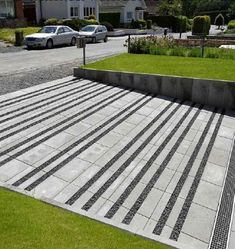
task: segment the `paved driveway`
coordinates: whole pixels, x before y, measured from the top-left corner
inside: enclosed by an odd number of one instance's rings
[[[235,124],[235,114],[187,102],[149,95],[85,80],[69,78],[62,79],[0,96],[0,181],[2,185],[48,201],[67,209],[157,240],[171,244],[181,248],[207,248],[212,237],[214,226],[218,228],[227,243],[226,223],[219,220],[228,211],[219,205],[222,191],[233,189],[233,184],[226,189],[224,185],[227,169],[232,169],[234,165],[230,157],[233,147]],[[233,191],[230,200],[225,202],[227,208],[233,206]],[[218,239],[213,242],[218,249]],[[217,218],[218,210],[222,211]]]

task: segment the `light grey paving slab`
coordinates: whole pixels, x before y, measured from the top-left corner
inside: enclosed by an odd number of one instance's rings
[[[202,180],[204,180],[208,182],[222,187],[223,183],[225,176],[226,172],[226,168],[221,166],[216,165],[208,162],[206,165],[204,172],[202,176]]]
[[[48,198],[52,198],[60,192],[67,184],[68,183],[56,177],[52,176],[51,176],[42,183],[32,190],[33,195],[37,198],[41,198],[43,197]]]
[[[54,174],[56,176],[59,178],[65,180],[63,181],[71,182],[75,179],[83,172],[88,169],[91,165],[92,164],[88,162],[80,159],[79,158],[75,158],[67,164]]]
[[[149,217],[153,212],[158,203],[161,198],[163,194],[163,191],[153,188],[147,197],[145,201],[142,205],[138,211],[138,214],[142,215],[146,217]]]
[[[113,132],[109,132],[109,133],[100,139],[97,143],[98,143],[107,147],[111,147],[110,148],[114,146],[119,141],[123,138],[123,136],[117,133]]]
[[[107,146],[106,148],[106,146],[95,143],[95,144],[90,147],[85,151],[80,154],[79,157],[80,158],[93,163],[97,160],[106,152],[107,152],[108,148]]]
[[[213,148],[210,154],[208,161],[215,164],[225,167],[227,166],[229,158],[230,153],[227,151],[221,150],[214,148]]]
[[[5,182],[7,181],[16,175],[29,168],[33,169],[29,165],[18,160],[15,160],[15,159],[7,163],[1,167],[0,168],[0,181]]]
[[[175,152],[175,153],[170,161],[167,166],[167,168],[168,168],[172,170],[177,170],[182,161],[184,157],[185,156],[179,153]]]
[[[187,234],[182,232],[179,237],[178,242],[183,243],[186,245],[188,245],[192,246],[196,249],[207,249],[208,247],[208,243],[206,243],[194,237],[190,236]]]
[[[201,180],[194,198],[194,202],[205,207],[212,209],[216,211],[217,210],[220,197],[222,189],[221,187]]]
[[[40,160],[44,157],[51,153],[54,149],[52,147],[42,144],[40,144],[27,152],[23,154],[18,157],[19,160],[31,165]]]
[[[228,249],[234,249],[235,247],[235,232],[233,231],[231,231],[229,242],[228,247]]]
[[[186,220],[182,229],[182,233],[183,232],[206,243],[209,243],[210,238],[214,222],[215,216],[215,212],[210,209],[200,206],[194,203],[192,203],[191,207],[190,207],[188,215]]]
[[[123,122],[115,128],[114,127],[113,132],[119,133],[119,134],[123,135],[127,135],[135,126],[136,125],[123,121],[125,122]]]
[[[60,132],[60,133],[56,135],[44,142],[44,144],[45,144],[53,148],[57,149],[61,147],[63,145],[67,143],[74,138],[74,136],[68,133],[64,132]]]

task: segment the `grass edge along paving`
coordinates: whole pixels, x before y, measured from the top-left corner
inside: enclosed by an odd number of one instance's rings
[[[110,70],[126,72],[131,72],[152,74],[156,74],[194,78],[221,80],[235,81],[235,75],[234,71],[235,65],[235,60],[223,59],[197,58],[186,57],[170,56],[151,55],[141,54],[122,54],[117,56],[116,56],[96,62],[83,66],[83,68],[91,69],[104,70]]]
[[[0,187],[0,215],[1,219],[0,232],[0,249],[32,249],[30,248],[38,249],[76,249],[133,249],[171,249],[169,247],[153,241],[145,239],[113,227],[90,219],[70,212],[24,195]]]

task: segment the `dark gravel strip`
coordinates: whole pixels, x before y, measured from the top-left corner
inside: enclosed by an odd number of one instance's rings
[[[149,143],[164,126],[173,116],[181,106],[181,104],[180,104],[175,108],[174,108],[164,121],[162,121],[152,133],[152,134],[148,136],[148,137],[138,148],[118,169],[103,185],[84,205],[81,209],[88,211],[101,196],[112,184],[121,174],[133,161]],[[143,134],[158,120],[158,116],[157,116],[142,130]]]
[[[147,99],[133,110],[129,112],[123,117],[104,131],[81,148],[70,156],[64,160],[55,167],[46,173],[41,177],[31,184],[26,188],[24,189],[30,191],[44,181],[49,177],[66,165],[69,162],[76,157],[95,143],[107,134],[124,121],[132,115],[152,99]],[[80,139],[70,146],[65,150],[57,155],[52,159],[54,161],[56,160],[67,152],[74,148],[79,144],[83,142],[98,131],[109,124],[118,117],[120,116],[120,113],[116,115],[108,121],[103,124],[87,135]],[[138,100],[133,104],[129,106],[122,111],[121,110],[121,114],[125,113],[127,111],[146,97],[142,97],[142,98]],[[49,165],[47,162],[45,166]],[[48,162],[51,163],[51,160]]]
[[[50,100],[52,101],[49,101],[45,103],[32,108],[17,114],[14,114],[13,116],[0,120],[0,124],[15,118],[20,116],[31,112],[41,108],[49,105],[63,99],[74,95],[88,89],[93,87],[93,85],[91,86],[92,82],[90,83],[88,83],[88,87],[81,86],[75,87],[77,88],[70,89],[64,92],[46,98],[32,103],[28,105],[25,105],[17,109],[12,110],[4,113],[0,115],[0,117],[3,117],[14,113],[25,109],[34,105],[39,104],[48,100]],[[64,95],[56,99],[53,98],[55,98],[59,96],[62,95]],[[74,91],[77,89],[82,89],[80,90]],[[68,93],[70,94],[65,94]],[[50,99],[55,99],[53,100]]]
[[[178,148],[190,129],[194,122],[198,116],[202,107],[202,105],[194,115],[188,124],[183,132],[167,155],[160,167],[156,171],[156,172],[152,177],[135,202],[124,218],[122,223],[126,224],[130,224],[135,215],[138,211],[141,206],[156,183],[164,170],[172,158]],[[143,168],[133,180],[126,190],[127,193],[120,197],[121,203],[122,204],[126,198],[130,195],[131,192],[154,162],[174,135],[178,130],[181,126],[186,118],[190,113],[195,105],[193,104],[182,117],[166,138],[161,145],[149,160]]]
[[[18,186],[43,169],[52,163],[60,157],[71,150],[72,149],[93,135],[101,129],[108,125],[119,116],[121,115],[130,108],[139,102],[142,98],[140,99],[139,99],[135,102],[123,110],[107,121],[95,129],[84,136],[74,143],[53,157],[49,160],[30,172],[26,175],[13,184],[14,186]],[[74,158],[72,154],[69,158],[70,158],[71,161]],[[146,97],[142,97],[144,98]]]
[[[194,163],[203,143],[214,119],[216,114],[214,111],[213,113],[210,117],[209,121],[208,121],[206,126],[189,160],[177,184],[171,196],[156,225],[153,231],[154,234],[159,235],[160,235],[170,215],[173,208],[182,189],[186,181],[190,171]]]
[[[66,201],[66,204],[71,205],[78,199],[95,183],[111,166],[133,145],[153,124],[151,123],[149,123],[149,125],[137,134],[125,147],[121,150],[107,163],[90,179],[71,197]],[[156,122],[170,107],[174,104],[172,103],[171,103],[165,107],[157,116],[154,120]]]
[[[110,99],[112,99],[112,100],[99,107],[88,113],[84,116],[70,123],[56,131],[45,137],[28,146],[12,155],[4,160],[0,161],[0,167],[19,156],[25,153],[31,149],[48,140],[49,139],[65,130],[81,121],[95,113],[100,110],[104,108],[109,104],[124,96],[129,93],[125,93],[113,99],[112,98],[118,95],[115,93],[104,99],[98,103],[94,104],[78,113],[52,126],[36,134],[32,137],[26,139],[15,146],[12,147],[0,153],[1,156],[5,155],[7,151],[11,151],[43,135],[45,135],[45,133],[49,132],[63,124],[68,122],[72,119],[83,114],[97,106],[97,105],[102,103]],[[120,94],[126,90],[122,90],[118,93]],[[99,92],[98,95],[100,94]]]
[[[205,153],[203,157],[192,184],[179,215],[170,236],[170,239],[175,240],[177,241],[181,231],[191,205],[199,184],[205,168],[210,154],[214,144],[216,138],[223,119],[223,112],[220,116],[208,145]],[[221,241],[225,241],[228,235],[228,232],[229,226],[228,227],[225,221],[225,223],[218,223],[219,227],[218,231],[215,231],[215,239],[212,244],[213,244],[211,248],[217,249],[219,248],[223,249],[222,248],[226,249],[226,246],[222,247],[217,246],[218,245],[222,246],[221,245]],[[231,203],[231,201],[234,197],[234,193],[235,193],[234,189],[235,181],[230,186],[231,182],[229,181],[228,180],[229,185],[226,186],[225,191],[231,192],[229,191],[233,189],[233,197],[230,201],[222,203],[220,207],[225,207],[226,212],[222,214],[221,213],[218,217],[220,221],[221,222],[221,217],[227,216],[227,206],[230,206],[230,209],[233,205],[233,200]],[[229,175],[234,179],[235,179],[235,172],[233,172],[233,175]],[[213,248],[213,245],[217,245],[215,246]],[[227,196],[227,192],[225,195]]]
[[[2,141],[18,133],[46,120],[59,114],[63,113],[63,112],[68,110],[83,103],[83,102],[88,100],[94,97],[99,95],[100,94],[96,94],[91,97],[86,98],[85,100],[82,100],[67,107],[62,109],[59,111],[34,122],[18,129],[1,137],[0,136],[0,141]],[[15,127],[24,123],[32,120],[35,118],[40,117],[40,116],[48,113],[67,104],[71,103],[79,99],[80,100],[80,99],[90,95],[93,93],[97,93],[97,88],[96,90],[88,92],[81,97],[81,96],[71,100],[67,101],[67,102],[52,108],[48,110],[26,119],[21,121],[17,123],[2,129],[1,131],[0,129],[0,133],[7,131]],[[104,86],[100,88],[98,89],[101,90],[107,88],[107,86]],[[102,93],[108,90],[103,90],[105,91],[99,92]],[[109,87],[108,91],[110,89]],[[1,157],[1,152],[0,155]]]

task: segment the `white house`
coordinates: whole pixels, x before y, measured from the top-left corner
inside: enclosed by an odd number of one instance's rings
[[[95,15],[98,20],[99,14],[99,1],[97,0],[36,0],[36,12],[37,22],[41,19],[48,19],[54,17],[60,19],[74,18],[78,18],[83,19],[91,15]]]
[[[129,23],[133,20],[142,19],[144,19],[144,12],[146,9],[146,5],[144,0],[100,0],[100,13],[114,13],[119,12],[120,14],[120,23]]]

